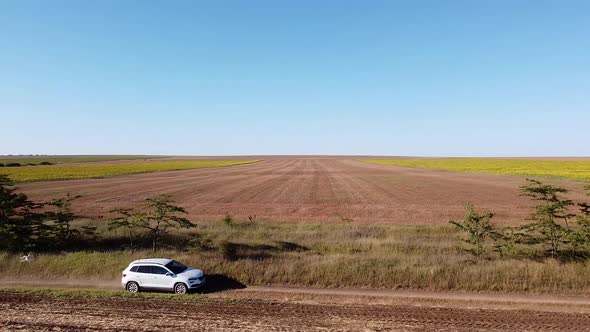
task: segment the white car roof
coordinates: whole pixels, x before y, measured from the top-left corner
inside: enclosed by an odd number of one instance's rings
[[[152,264],[165,265],[171,262],[172,260],[173,259],[163,258],[148,258],[146,259],[141,259],[131,262],[130,266],[131,265],[137,264],[144,263]]]

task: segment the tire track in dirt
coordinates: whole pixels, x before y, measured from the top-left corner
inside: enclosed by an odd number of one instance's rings
[[[246,185],[236,186],[232,187],[230,191],[226,188],[224,189],[225,195],[216,201],[218,203],[245,202],[267,202],[266,200],[270,197],[274,197],[276,192],[280,191],[280,186],[284,185],[285,182],[293,179],[293,178],[299,171],[298,169],[304,161],[290,161],[281,167],[278,167],[270,174],[257,177],[254,176],[248,177]]]
[[[261,176],[247,176],[247,182],[223,189],[223,195],[216,199],[212,205],[212,209],[216,208],[215,204],[225,204],[228,210],[241,216],[248,215],[254,215],[264,219],[268,219],[278,215],[283,216],[288,216],[295,213],[291,204],[294,188],[297,188],[301,180],[304,175],[306,160],[287,160],[284,164]]]
[[[284,331],[288,330],[311,331],[450,331],[590,331],[590,317],[585,314],[516,310],[472,309],[446,307],[368,304],[306,303],[249,300],[229,301],[218,299],[208,299],[196,303],[159,299],[141,299],[60,297],[14,293],[4,293],[0,299],[0,309],[5,314],[0,317],[0,328],[10,330],[52,330],[57,329],[69,331],[88,330],[169,330],[173,329],[231,331]]]
[[[314,161],[315,173],[313,186],[309,201],[313,203],[311,206],[312,210],[311,213],[321,219],[321,221],[328,221],[335,216],[339,216],[337,212],[334,210],[333,205],[338,205],[336,194],[334,190],[334,178],[324,164],[316,160]]]

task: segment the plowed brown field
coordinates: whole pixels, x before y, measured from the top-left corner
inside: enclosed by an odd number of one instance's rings
[[[200,303],[183,302],[175,300],[65,297],[16,293],[3,293],[0,299],[0,328],[4,330],[49,331],[114,330],[118,331],[157,330],[232,331],[470,331],[590,331],[590,318],[587,314],[575,313],[519,310],[476,309],[436,306],[396,305],[345,303],[324,303],[264,300],[240,300],[208,299]]]
[[[316,222],[335,222],[346,220],[363,223],[442,224],[463,214],[463,203],[471,202],[481,209],[488,209],[497,213],[496,222],[504,224],[517,224],[523,221],[531,204],[529,200],[519,195],[518,186],[523,185],[523,177],[479,174],[470,174],[369,164],[349,158],[325,158],[286,157],[268,159],[254,164],[215,168],[132,175],[101,179],[41,182],[20,184],[21,189],[35,199],[48,199],[69,193],[83,196],[75,204],[76,212],[91,216],[106,215],[112,207],[136,205],[147,196],[161,193],[172,194],[189,212],[194,220],[219,219],[227,212],[241,220],[255,214],[258,220]],[[582,184],[571,181],[552,179],[548,181],[573,189],[572,198],[583,199],[581,192]]]

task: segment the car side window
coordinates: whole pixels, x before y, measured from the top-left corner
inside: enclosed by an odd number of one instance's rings
[[[139,266],[137,272],[140,273],[151,273],[151,266]]]
[[[132,272],[138,272],[138,268],[140,268],[138,266],[134,266],[129,270]]]
[[[168,271],[165,269],[161,267],[157,266],[151,266],[152,272],[152,273],[161,275],[165,275]]]

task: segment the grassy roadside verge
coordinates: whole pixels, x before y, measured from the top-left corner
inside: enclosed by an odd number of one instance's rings
[[[113,176],[132,174],[179,170],[214,167],[220,167],[244,164],[256,162],[258,160],[171,160],[167,161],[159,161],[137,162],[109,164],[91,164],[40,166],[32,166],[8,168],[0,168],[0,174],[4,174],[10,177],[14,182],[25,182],[57,180],[99,178]]]
[[[554,177],[566,178],[584,181],[590,181],[590,160],[544,160],[522,159],[486,158],[400,158],[398,159],[365,159],[361,161],[370,163],[388,166],[390,165],[408,167],[447,170],[463,172],[484,173],[511,175]]]
[[[450,226],[356,225],[352,224],[309,224],[254,222],[241,222],[228,225],[220,221],[200,224],[196,231],[175,234],[167,242],[164,249],[154,255],[148,249],[141,249],[132,253],[128,251],[98,249],[56,254],[38,254],[30,263],[21,263],[17,254],[0,253],[0,278],[69,279],[93,278],[101,280],[117,280],[122,270],[134,259],[157,256],[174,258],[189,265],[203,269],[205,273],[222,275],[247,285],[288,285],[308,287],[345,288],[367,288],[487,291],[566,294],[590,294],[590,264],[586,262],[560,262],[553,260],[504,259],[498,258],[476,262],[458,247],[457,234]],[[117,233],[107,233],[107,242],[124,244],[126,240]]]

